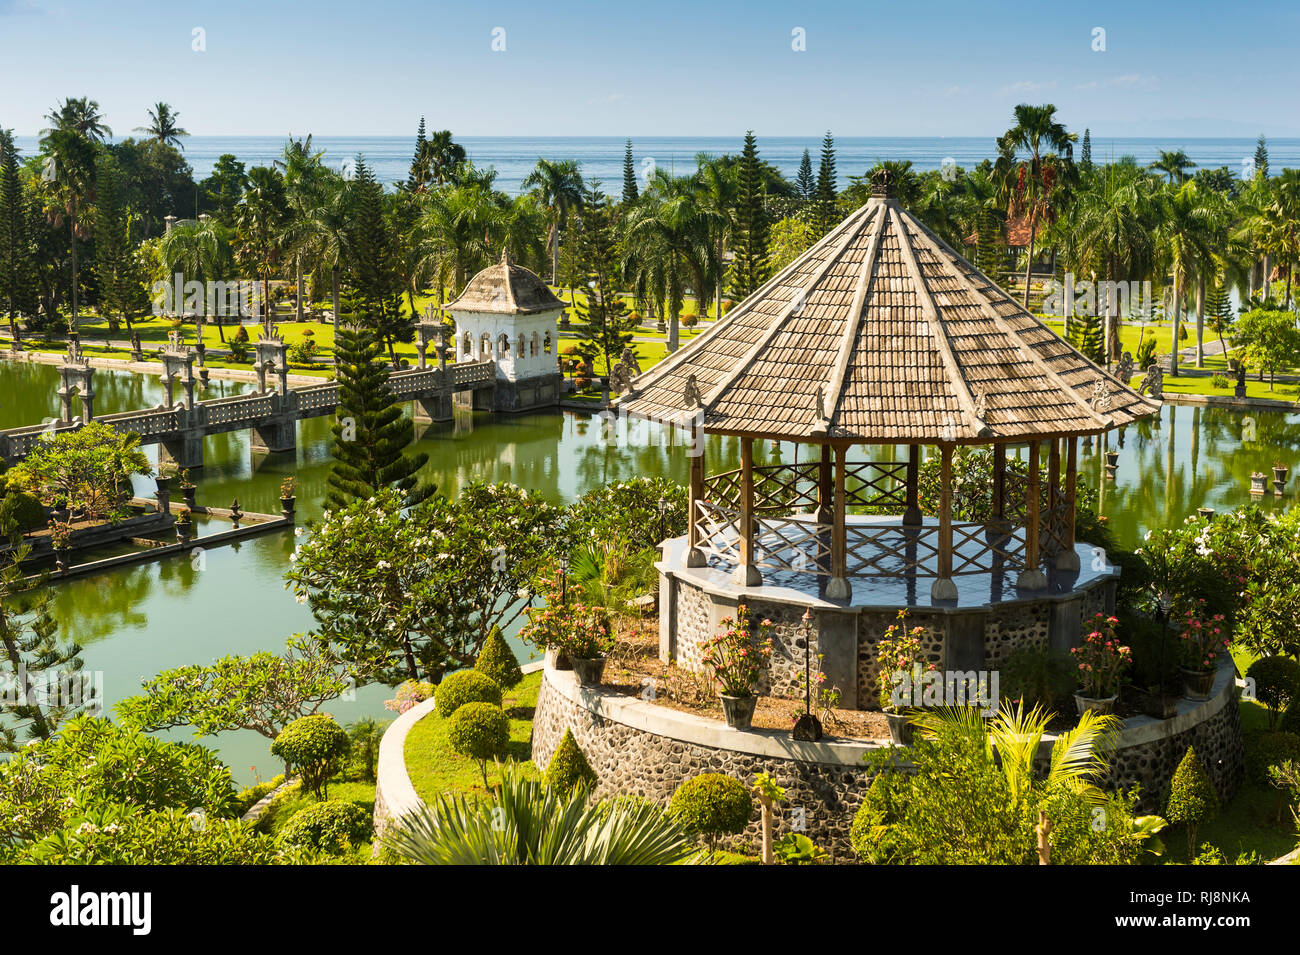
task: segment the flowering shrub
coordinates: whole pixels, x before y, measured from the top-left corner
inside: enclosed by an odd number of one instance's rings
[[[897,621],[888,628],[877,646],[877,662],[879,703],[884,712],[900,712],[901,707],[893,701],[893,689],[897,681],[896,673],[908,674],[914,682],[918,682],[922,671],[934,671],[937,665],[925,661],[920,639],[926,630],[921,625],[905,630],[907,610],[899,610]]]
[[[557,595],[551,594],[546,605],[540,608],[530,608],[526,611],[529,621],[520,631],[520,638],[542,649],[554,649],[569,656],[581,659],[592,659],[609,652],[613,647],[612,629],[605,609],[581,603],[561,603]]]
[[[1212,669],[1218,656],[1229,646],[1230,642],[1223,614],[1205,615],[1205,599],[1198,599],[1196,608],[1186,610],[1178,624],[1180,631],[1180,645],[1184,665],[1190,669],[1205,670]]]
[[[400,713],[404,713],[415,705],[432,697],[434,693],[434,684],[428,682],[408,680],[398,686],[395,699],[385,701],[385,708]]]
[[[842,694],[838,686],[827,686],[827,675],[819,669],[824,659],[824,654],[817,654],[818,670],[811,673],[811,691],[809,691],[809,677],[801,670],[797,675],[798,690],[797,694],[800,698],[793,715],[795,722],[806,713],[811,712],[818,715],[821,721],[828,723],[834,720],[833,710],[839,706]]]
[[[1121,644],[1115,633],[1118,618],[1097,613],[1093,618],[1091,631],[1084,637],[1082,646],[1071,650],[1077,661],[1081,695],[1095,699],[1101,699],[1117,694],[1123,673],[1132,664],[1132,648]]]
[[[706,641],[702,661],[710,669],[722,695],[742,697],[752,695],[771,658],[772,644],[770,637],[771,620],[764,619],[758,624],[757,633],[752,632],[746,605],[740,604],[737,609],[737,619],[726,618],[721,622],[725,630]]]

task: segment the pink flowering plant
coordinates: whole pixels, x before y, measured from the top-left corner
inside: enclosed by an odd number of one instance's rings
[[[417,704],[431,698],[434,692],[434,687],[433,683],[411,680],[407,680],[397,687],[395,699],[385,701],[385,708],[400,713],[404,713]]]
[[[554,649],[568,656],[592,660],[613,650],[614,641],[612,629],[608,615],[604,609],[575,602],[561,603],[558,594],[551,593],[545,606],[527,609],[528,623],[521,629],[520,638],[542,649]]]
[[[1121,643],[1115,631],[1118,621],[1116,617],[1098,613],[1092,619],[1090,632],[1084,636],[1082,645],[1071,650],[1077,664],[1080,695],[1092,699],[1104,699],[1117,694],[1124,673],[1132,663],[1132,649]]]
[[[1183,663],[1187,668],[1201,671],[1214,669],[1217,658],[1231,645],[1223,613],[1209,616],[1205,613],[1206,600],[1198,598],[1195,608],[1186,610],[1178,623]]]
[[[900,713],[902,708],[893,700],[893,689],[901,680],[895,674],[902,673],[912,680],[918,681],[921,673],[938,669],[934,663],[926,661],[922,643],[926,628],[922,626],[906,627],[907,610],[900,610],[895,623],[890,625],[877,645],[878,699],[883,712]]]
[[[739,697],[753,696],[762,675],[766,672],[773,650],[771,638],[771,621],[765,618],[754,628],[749,619],[747,607],[742,604],[737,607],[737,619],[727,618],[721,621],[724,630],[707,641],[704,646],[703,663],[710,668],[721,695]]]

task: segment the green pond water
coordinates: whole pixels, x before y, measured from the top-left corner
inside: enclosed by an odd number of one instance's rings
[[[311,628],[311,614],[284,587],[282,576],[296,538],[284,530],[203,552],[202,561],[180,556],[67,581],[55,590],[54,608],[64,636],[83,644],[86,669],[100,677],[107,705],[137,691],[141,679],[169,667],[212,660],[226,654],[283,649],[285,636]],[[1125,428],[1116,481],[1104,485],[1103,508],[1123,542],[1132,546],[1148,528],[1178,522],[1204,504],[1224,511],[1248,502],[1248,475],[1279,460],[1294,468],[1300,455],[1300,416],[1269,411],[1239,412],[1166,405],[1161,420]],[[687,477],[688,455],[684,443],[650,426],[641,426],[632,440],[608,442],[598,418],[581,414],[494,415],[460,411],[454,423],[417,426],[418,447],[431,455],[426,475],[448,494],[472,480],[509,481],[537,490],[556,502],[566,502],[603,483],[643,476]],[[205,444],[205,468],[193,472],[199,503],[227,508],[236,497],[245,510],[277,513],[280,481],[290,474],[297,478],[300,523],[319,516],[329,462],[329,418],[300,422],[296,453],[251,456],[247,433],[213,436]],[[51,365],[0,362],[0,429],[36,423],[57,414],[57,370]],[[106,414],[157,405],[165,396],[158,378],[97,370],[95,377],[97,413]],[[209,739],[242,782],[271,777],[280,769],[262,736],[242,731]],[[367,687],[327,708],[343,723],[366,715],[391,719],[382,702],[393,694],[387,687]],[[714,438],[706,448],[710,472],[739,467],[738,440]],[[1097,441],[1079,458],[1083,478],[1096,485],[1102,473]],[[251,385],[214,379],[201,398],[219,397],[249,390]],[[759,463],[774,461],[778,452],[766,441],[755,448]],[[1295,499],[1294,485],[1278,503],[1270,493],[1263,505],[1274,508]],[[137,493],[152,497],[153,481],[140,479]],[[861,458],[891,457],[893,452],[866,449]],[[531,657],[530,648],[516,645],[521,661]],[[787,461],[795,450],[787,443],[781,448]],[[1113,433],[1108,439],[1113,449],[1121,438]]]

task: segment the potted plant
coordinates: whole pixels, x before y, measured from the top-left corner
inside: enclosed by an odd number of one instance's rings
[[[182,492],[186,507],[193,509],[196,505],[196,485],[190,480],[188,468],[180,470],[180,487]]]
[[[737,606],[737,618],[725,618],[720,622],[724,629],[705,643],[702,661],[712,671],[713,679],[717,684],[727,724],[741,731],[750,728],[757,699],[756,689],[762,676],[766,673],[772,652],[771,621],[765,618],[758,624],[756,633],[752,627],[746,605]]]
[[[878,693],[878,700],[889,726],[891,741],[896,745],[907,745],[911,743],[913,734],[908,705],[913,698],[912,690],[920,685],[922,673],[936,670],[935,663],[926,661],[921,641],[926,629],[922,626],[906,628],[907,610],[900,610],[895,623],[888,628],[876,648]]]
[[[602,608],[590,607],[583,604],[575,604],[566,606],[568,621],[561,635],[561,649],[567,656],[580,685],[585,686],[600,686],[608,653],[613,647],[612,629],[607,615]]]
[[[57,569],[61,572],[68,570],[71,538],[71,528],[67,521],[52,519],[49,524],[51,544],[55,555]]]
[[[1275,494],[1281,495],[1289,474],[1289,467],[1284,465],[1280,460],[1275,460],[1272,465],[1273,477],[1273,485]]]
[[[282,481],[280,489],[280,499],[282,507],[282,515],[286,518],[291,518],[295,510],[295,499],[296,479],[292,476],[288,476]]]
[[[1205,599],[1198,598],[1196,607],[1186,611],[1177,623],[1181,656],[1180,672],[1183,680],[1183,693],[1186,698],[1196,701],[1208,700],[1211,694],[1218,657],[1226,650],[1230,643],[1224,616],[1220,613],[1207,617],[1204,612]]]
[[[1091,621],[1092,629],[1084,637],[1082,645],[1071,650],[1077,662],[1079,677],[1079,689],[1073,694],[1079,716],[1090,710],[1099,715],[1112,714],[1123,675],[1133,661],[1130,647],[1121,644],[1115,632],[1118,618],[1097,613]]]
[[[522,628],[519,635],[522,640],[533,645],[545,653],[546,667],[557,670],[568,670],[573,668],[563,646],[563,635],[568,629],[571,610],[566,604],[564,569],[560,568],[554,576],[543,576],[539,582],[539,587],[547,602],[542,607],[530,607],[525,610],[528,621]]]
[[[185,545],[190,539],[193,525],[192,514],[188,507],[182,507],[178,512],[175,523],[176,534],[178,542]]]

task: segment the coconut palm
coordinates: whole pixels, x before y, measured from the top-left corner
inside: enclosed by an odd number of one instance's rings
[[[85,216],[93,191],[95,172],[95,148],[90,139],[73,128],[51,130],[41,142],[45,153],[42,181],[47,218],[56,226],[67,220],[71,242],[71,313],[67,324],[70,334],[77,330],[79,303],[79,267],[77,237],[87,235]]]
[[[404,817],[384,842],[401,858],[412,863],[434,865],[668,865],[684,862],[696,855],[689,837],[659,807],[645,801],[622,799],[591,805],[586,787],[580,786],[567,793],[527,777],[517,765],[506,764],[501,784],[489,800],[468,799],[464,796],[444,794],[434,803]]]
[[[458,295],[472,274],[487,264],[493,245],[493,232],[501,241],[506,215],[490,187],[482,185],[481,178],[470,182],[444,187],[431,192],[418,224],[421,238],[416,247],[422,263],[422,274],[437,281],[440,288],[445,276],[451,277],[453,293]],[[473,172],[473,167],[466,163],[460,168]]]
[[[92,142],[101,142],[112,136],[112,131],[103,121],[103,116],[98,103],[85,97],[79,98],[68,98],[59,104],[44,117],[52,125],[42,130],[42,136],[47,136],[56,131],[71,131]]]
[[[427,169],[430,181],[437,186],[445,185],[456,181],[460,167],[467,159],[466,151],[463,147],[453,141],[450,130],[440,130],[432,133],[424,143],[421,167]]]
[[[226,229],[216,219],[206,216],[198,220],[189,220],[177,223],[159,240],[159,250],[169,277],[179,273],[184,279],[205,282],[224,280],[230,273],[233,261]],[[205,293],[201,312],[196,317],[196,340],[202,341],[203,323],[207,316],[208,297]],[[220,309],[226,303],[218,303],[217,322],[220,338],[225,341]],[[174,301],[179,303],[182,298],[182,288],[173,291]]]
[[[711,299],[715,309],[715,319],[721,319],[723,263],[728,243],[737,225],[736,219],[738,194],[737,167],[700,155],[699,160],[698,184],[699,204],[709,213],[710,253],[708,264],[712,273],[712,281],[705,282],[697,291],[700,318],[704,318]]]
[[[323,200],[329,172],[323,161],[324,150],[314,151],[310,134],[303,139],[289,139],[284,148],[283,156],[273,163],[283,176],[288,212],[282,244],[294,261],[296,298],[296,321],[303,322],[305,244],[301,239],[314,210]]]
[[[1190,177],[1186,170],[1192,168],[1196,168],[1197,164],[1191,160],[1183,150],[1166,151],[1162,150],[1157,160],[1149,165],[1149,169],[1167,174],[1169,185],[1181,184],[1187,181]]]
[[[251,268],[262,284],[263,320],[268,335],[274,330],[269,292],[269,278],[281,259],[287,210],[283,180],[276,169],[258,166],[249,171],[249,186],[235,210],[236,240],[237,257],[245,267]]]
[[[1179,187],[1164,186],[1159,196],[1159,210],[1155,238],[1160,257],[1171,275],[1172,307],[1171,317],[1172,341],[1170,360],[1170,374],[1177,377],[1184,295],[1193,277],[1212,272],[1214,260],[1214,239],[1217,232],[1217,208],[1211,199],[1192,180]]]
[[[187,131],[177,125],[178,115],[166,102],[158,102],[155,106],[147,111],[150,121],[149,126],[137,127],[133,131],[148,133],[150,138],[162,144],[184,149],[182,138],[190,135]]]
[[[583,183],[577,162],[572,160],[554,161],[540,158],[535,168],[521,183],[522,189],[536,189],[541,204],[547,211],[550,219],[548,241],[552,259],[551,284],[555,285],[557,278],[560,232],[567,224],[571,212],[582,207]]]
[[[1003,168],[1003,179],[1008,182],[1011,169],[1015,169],[1016,185],[1011,195],[1010,213],[1026,218],[1029,229],[1023,306],[1029,308],[1030,281],[1035,241],[1039,226],[1052,218],[1055,208],[1053,204],[1059,197],[1053,194],[1074,175],[1072,150],[1078,134],[1071,133],[1055,119],[1056,106],[1049,104],[1040,105],[1018,104],[1014,111],[1016,123],[999,140],[1000,153],[999,162]],[[1028,153],[1027,158],[1018,164],[1014,164],[1014,156],[1020,149]]]

